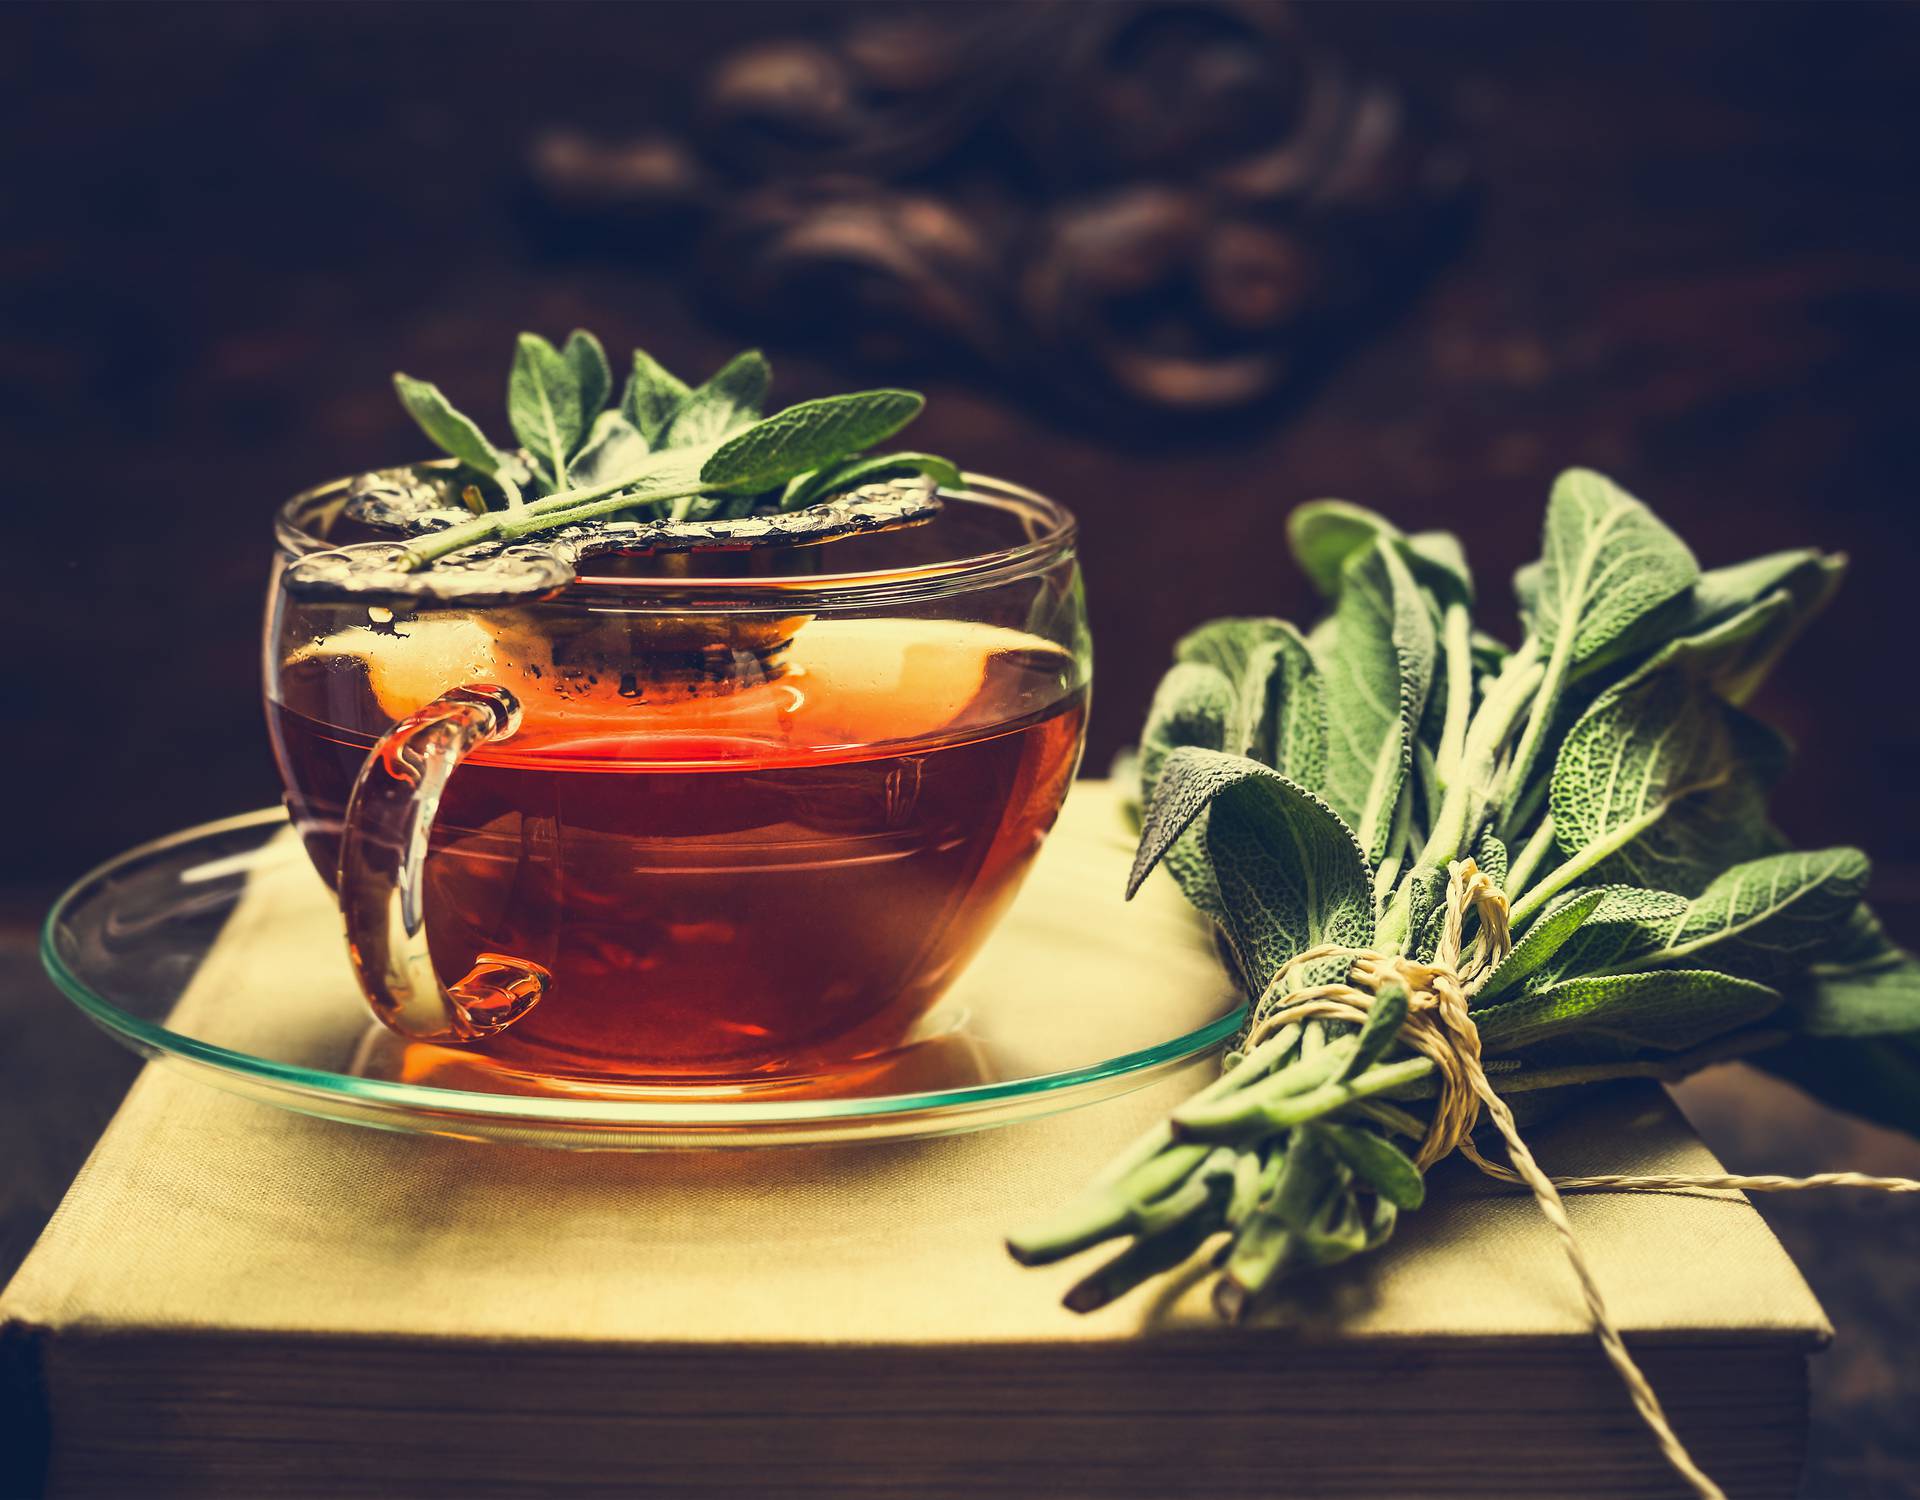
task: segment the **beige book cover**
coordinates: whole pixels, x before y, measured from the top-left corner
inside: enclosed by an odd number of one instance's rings
[[[1249,1326],[1220,1327],[1198,1277],[1079,1318],[1058,1304],[1082,1263],[1022,1271],[1003,1252],[1003,1234],[1070,1195],[1104,1159],[1210,1074],[1205,1062],[1118,1100],[1003,1129],[927,1141],[729,1151],[581,1154],[377,1132],[293,1116],[152,1065],[142,1075],[0,1305],[20,1382],[13,1413],[54,1494],[107,1494],[136,1474],[143,1493],[725,1494],[1410,1495],[1665,1493],[1673,1482],[1592,1341],[1562,1252],[1531,1200],[1448,1163],[1385,1251],[1293,1287]],[[1615,1316],[1697,1456],[1735,1494],[1791,1494],[1804,1432],[1804,1359],[1829,1333],[1812,1294],[1755,1212],[1735,1193],[1572,1194],[1568,1207]],[[1659,1089],[1627,1087],[1532,1135],[1536,1156],[1554,1172],[1709,1173],[1718,1167]],[[222,995],[270,1003],[279,961],[270,943],[231,929],[209,965]],[[1050,858],[1126,858],[1107,790],[1083,785]],[[1062,948],[1019,956],[1036,996],[1073,953]]]

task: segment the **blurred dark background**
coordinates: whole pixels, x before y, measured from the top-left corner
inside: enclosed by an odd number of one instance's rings
[[[827,5],[12,5],[0,9],[0,433],[7,636],[0,962],[21,1016],[0,1056],[5,1135],[0,1273],[26,1248],[133,1066],[64,1011],[34,975],[30,925],[60,885],[130,843],[277,797],[256,695],[270,509],[313,482],[422,454],[386,378],[405,367],[497,423],[512,335],[585,325],[697,378],[749,340],[769,348],[783,402],[882,377],[930,392],[915,443],[1058,495],[1080,513],[1099,662],[1091,769],[1132,736],[1175,635],[1210,614],[1310,609],[1280,536],[1291,503],[1335,494],[1465,536],[1496,628],[1512,629],[1506,577],[1534,554],[1547,485],[1568,464],[1600,466],[1659,508],[1709,564],[1811,542],[1853,554],[1850,584],[1759,705],[1801,744],[1779,818],[1800,841],[1861,844],[1877,856],[1876,898],[1910,942],[1920,910],[1916,804],[1914,406],[1920,391],[1920,5],[1860,5]],[[1843,1328],[1819,1370],[1809,1495],[1912,1493],[1920,1461],[1911,1420],[1913,1219],[1894,1204],[1764,1204]],[[1776,1085],[1719,1073],[1681,1095],[1736,1170],[1913,1169],[1911,1143],[1864,1136]]]
[[[0,461],[8,478],[5,609],[10,623],[4,882],[20,908],[129,842],[276,797],[256,700],[256,638],[272,505],[315,481],[422,452],[386,381],[406,367],[497,422],[513,333],[585,325],[698,376],[750,338],[767,344],[787,400],[874,378],[918,381],[932,396],[917,442],[1064,497],[1081,514],[1099,663],[1091,768],[1132,734],[1175,634],[1210,613],[1310,607],[1280,542],[1283,512],[1300,498],[1336,494],[1466,536],[1496,623],[1510,627],[1506,575],[1534,552],[1550,478],[1573,462],[1603,467],[1659,508],[1710,563],[1808,541],[1851,552],[1855,571],[1833,612],[1785,664],[1764,705],[1802,745],[1781,818],[1802,840],[1861,843],[1882,858],[1882,897],[1900,896],[1918,825],[1904,775],[1920,750],[1912,671],[1913,403],[1920,384],[1919,9],[1912,6],[938,6],[761,6],[12,6],[0,11]]]

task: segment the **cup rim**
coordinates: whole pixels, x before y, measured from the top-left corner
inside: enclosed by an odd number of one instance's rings
[[[1078,521],[1064,505],[1040,493],[1005,480],[969,471],[962,474],[965,488],[941,488],[943,501],[990,506],[1025,518],[1029,539],[1001,548],[909,567],[738,578],[645,578],[592,574],[587,560],[579,577],[541,606],[612,608],[628,611],[710,609],[786,613],[913,602],[980,590],[1030,577],[1073,555],[1078,536]],[[301,514],[329,501],[343,502],[355,478],[344,477],[315,486],[290,497],[276,512],[275,537],[282,551],[295,557],[328,550],[330,543],[308,531]],[[453,468],[453,460],[435,460],[415,468]]]

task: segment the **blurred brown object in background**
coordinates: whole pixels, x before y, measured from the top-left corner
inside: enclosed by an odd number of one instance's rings
[[[1351,343],[1444,259],[1467,205],[1465,156],[1427,114],[1312,43],[1290,9],[1257,0],[1131,1],[1111,5],[1039,4],[1012,12],[955,6],[858,14],[830,40],[757,41],[724,57],[707,74],[691,142],[653,135],[613,144],[562,129],[541,136],[529,156],[543,231],[554,241],[600,253],[679,253],[722,314],[760,336],[850,350],[864,362],[901,367],[962,357],[1073,407],[1202,414],[1243,408],[1274,394]]]

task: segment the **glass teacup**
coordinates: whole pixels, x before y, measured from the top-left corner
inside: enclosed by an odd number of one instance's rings
[[[509,1076],[597,1083],[741,1083],[829,1076],[900,1046],[994,927],[1055,818],[1080,758],[1091,666],[1072,517],[1058,505],[1007,483],[974,479],[923,525],[810,547],[594,560],[554,599],[494,608],[392,608],[296,598],[283,584],[292,559],[367,536],[345,513],[348,481],[302,494],[282,509],[266,639],[266,697],[272,737],[295,826],[340,902],[358,980],[376,1016],[407,1039],[460,1047]]]

